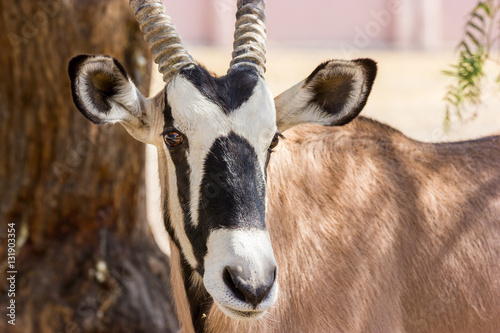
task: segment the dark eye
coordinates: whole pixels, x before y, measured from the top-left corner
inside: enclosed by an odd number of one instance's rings
[[[280,134],[278,133],[276,133],[272,140],[270,145],[269,148],[271,150],[272,150],[278,145],[280,138]]]
[[[178,132],[174,131],[170,131],[166,133],[165,133],[163,137],[164,137],[164,141],[168,148],[175,148],[179,146],[183,143],[184,140],[182,135]]]

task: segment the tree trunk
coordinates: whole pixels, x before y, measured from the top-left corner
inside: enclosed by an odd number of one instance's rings
[[[0,238],[0,261],[2,276],[0,283],[0,332],[44,333],[51,332],[165,332],[178,330],[170,289],[168,260],[155,244],[145,220],[144,145],[131,138],[121,126],[97,127],[84,118],[73,105],[66,65],[72,56],[82,53],[106,54],[118,58],[146,96],[149,85],[150,56],[126,0],[24,0],[16,1],[0,0]],[[16,233],[15,263],[7,259],[9,226],[14,224]],[[5,309],[15,300],[15,327],[7,322],[13,318],[5,315]]]

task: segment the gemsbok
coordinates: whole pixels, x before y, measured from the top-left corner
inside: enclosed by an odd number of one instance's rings
[[[490,137],[468,142],[431,144],[418,142],[383,124],[358,116],[366,102],[376,75],[376,63],[369,59],[325,61],[306,78],[274,99],[265,82],[265,45],[264,4],[262,0],[239,0],[232,61],[226,75],[217,78],[190,57],[159,0],[134,1],[130,3],[165,82],[165,89],[149,100],[138,91],[119,62],[108,56],[79,54],[68,63],[74,102],[83,115],[96,124],[120,123],[135,139],[157,146],[164,224],[171,242],[172,283],[180,323],[184,332],[454,332],[500,332],[500,137]],[[275,150],[285,130],[285,139]]]

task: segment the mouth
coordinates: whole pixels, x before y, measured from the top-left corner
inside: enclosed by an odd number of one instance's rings
[[[264,315],[267,310],[245,310],[247,311],[238,310],[222,305],[216,302],[217,305],[225,314],[234,319],[241,320],[254,320],[259,319]]]

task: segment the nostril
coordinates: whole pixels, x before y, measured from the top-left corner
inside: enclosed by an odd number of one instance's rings
[[[231,274],[229,267],[225,267],[223,274],[223,280],[224,282],[238,299],[242,301],[247,301],[243,292],[239,290]]]
[[[246,281],[239,276],[238,271],[230,268],[231,267],[225,267],[223,274],[223,279],[225,283],[237,298],[241,300],[251,304],[255,307],[262,302],[262,301],[269,293],[276,279],[276,269],[273,270],[272,276],[270,276],[268,281],[259,285],[252,284]]]

